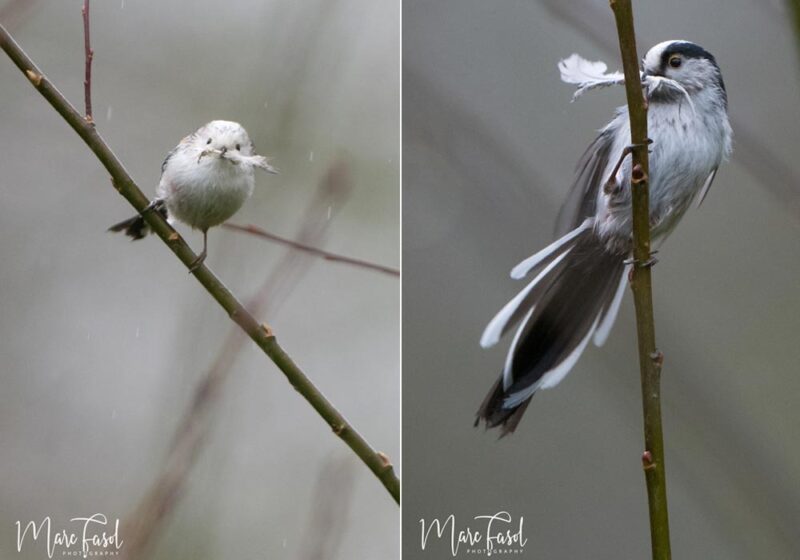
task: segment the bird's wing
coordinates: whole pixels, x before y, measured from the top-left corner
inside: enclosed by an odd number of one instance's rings
[[[164,160],[162,164],[161,169],[162,174],[163,174],[168,163],[171,158],[184,146],[188,146],[193,139],[196,135],[196,133],[191,133],[193,134],[188,135],[181,140],[178,145],[173,148],[167,155]]]
[[[613,144],[615,127],[608,126],[602,130],[595,140],[591,143],[579,161],[576,170],[576,178],[559,212],[556,224],[556,236],[559,237],[581,225],[584,219],[595,216],[598,190],[606,179],[603,175],[608,166]]]

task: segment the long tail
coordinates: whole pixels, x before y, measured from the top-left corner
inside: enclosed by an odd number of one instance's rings
[[[573,367],[591,338],[598,347],[605,342],[616,317],[624,292],[627,267],[624,254],[609,252],[593,230],[593,220],[587,219],[577,228],[512,269],[511,277],[519,279],[533,272],[539,272],[530,283],[496,315],[486,328],[481,339],[482,347],[492,346],[511,328],[520,323],[508,353],[503,372],[488,394],[477,413],[476,427],[482,419],[488,428],[500,426],[503,436],[515,430],[534,393],[541,388],[550,388],[558,384]]]
[[[134,240],[142,239],[152,232],[147,225],[142,215],[138,215],[131,218],[115,224],[108,228],[108,231],[115,232],[123,232]],[[165,219],[167,218],[167,210],[165,204],[160,200],[155,200],[148,208],[160,212]]]

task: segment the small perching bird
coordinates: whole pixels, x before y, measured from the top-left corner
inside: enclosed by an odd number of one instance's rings
[[[628,106],[619,108],[614,119],[602,129],[581,159],[575,181],[557,219],[556,241],[515,267],[510,274],[515,280],[533,275],[534,279],[491,320],[480,341],[483,348],[493,346],[508,331],[519,323],[501,374],[477,413],[476,426],[482,419],[488,427],[500,426],[503,435],[514,431],[535,392],[557,385],[574,366],[591,339],[597,347],[604,344],[613,325],[623,297],[632,252],[631,161],[626,157],[631,139]],[[648,136],[651,141],[649,160],[649,190],[651,237],[658,244],[670,234],[693,201],[702,202],[722,161],[731,153],[732,134],[727,115],[727,96],[721,72],[713,56],[696,44],[686,41],[665,41],[651,48],[643,59],[642,86],[648,101]],[[576,96],[590,89],[624,83],[621,73],[605,74],[606,64],[586,61],[574,55],[558,64],[564,81],[579,86]]]
[[[191,272],[202,264],[207,254],[207,233],[209,228],[219,225],[235,214],[254,190],[254,169],[259,168],[271,173],[278,173],[263,156],[255,155],[253,144],[244,128],[236,122],[216,120],[208,123],[182,140],[167,156],[162,165],[161,179],[156,190],[156,197],[145,211],[160,211],[172,224],[173,218],[203,232],[203,249],[191,266]],[[150,231],[143,216],[139,215],[109,227],[109,231],[122,232],[136,240],[144,238]]]

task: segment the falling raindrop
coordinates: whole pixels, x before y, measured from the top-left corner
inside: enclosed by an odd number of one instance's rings
[[[327,219],[330,220],[331,218],[332,210],[332,206],[328,206],[327,211]]]
[[[314,153],[315,152],[311,151],[309,153],[309,162],[313,162],[314,158]]]
[[[137,326],[135,334],[135,338],[138,339],[140,338],[140,328],[138,327]]]
[[[112,106],[109,105],[106,112],[106,120],[109,121],[111,120],[113,111]]]

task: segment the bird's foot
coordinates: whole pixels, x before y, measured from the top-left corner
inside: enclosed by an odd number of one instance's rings
[[[189,274],[194,273],[204,262],[207,256],[207,251],[203,250],[197,257],[189,266]]]

